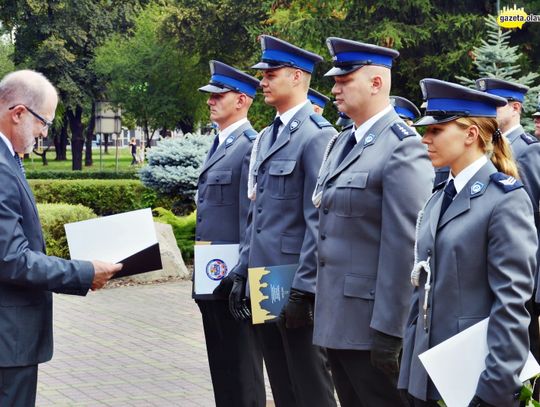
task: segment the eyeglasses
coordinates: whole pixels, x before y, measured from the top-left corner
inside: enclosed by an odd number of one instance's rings
[[[47,129],[53,125],[53,122],[48,120],[44,118],[40,115],[27,106],[23,104],[18,104],[13,106],[12,106],[7,110],[11,110],[18,106],[22,106],[41,122],[43,123],[43,129]]]

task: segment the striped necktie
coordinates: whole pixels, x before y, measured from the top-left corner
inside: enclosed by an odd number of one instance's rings
[[[14,158],[18,165],[23,175],[25,176],[25,171],[23,163],[18,154],[19,153],[15,153],[14,156]]]

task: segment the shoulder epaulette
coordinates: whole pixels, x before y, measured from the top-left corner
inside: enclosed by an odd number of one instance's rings
[[[257,137],[258,134],[254,129],[250,128],[246,130],[245,130],[243,134],[251,141],[254,141]]]
[[[490,179],[495,182],[496,185],[503,189],[504,192],[507,193],[516,189],[523,187],[522,182],[515,178],[506,174],[501,172],[498,172],[491,175]]]
[[[401,141],[402,140],[407,137],[413,136],[417,134],[416,132],[402,122],[396,122],[391,128],[398,137]]]
[[[538,143],[539,141],[537,138],[527,133],[523,133],[521,136],[522,139],[528,144]]]
[[[310,117],[313,122],[320,128],[328,127],[332,127],[332,124],[329,122],[322,116],[316,113],[315,113],[310,116]]]

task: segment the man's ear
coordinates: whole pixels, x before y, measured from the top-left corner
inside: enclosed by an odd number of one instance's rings
[[[379,75],[374,75],[372,78],[372,92],[373,94],[377,94],[382,88],[383,84],[383,78]]]
[[[26,109],[23,105],[17,105],[10,109],[9,108],[10,116],[11,118],[14,123],[20,123],[22,119],[22,115]]]

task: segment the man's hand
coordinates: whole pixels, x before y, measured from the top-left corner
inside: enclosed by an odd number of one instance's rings
[[[392,336],[376,330],[374,330],[372,347],[371,352],[371,361],[372,365],[385,373],[390,379],[392,383],[397,384],[399,372],[399,357],[402,346],[402,338]]]
[[[286,328],[292,329],[304,327],[313,325],[313,314],[314,294],[293,288],[291,289],[288,301],[283,308],[280,314],[280,319],[284,320]]]
[[[92,262],[94,269],[95,273],[91,288],[93,292],[103,287],[115,274],[121,270],[123,266],[121,263],[115,264],[94,260]]]
[[[231,313],[236,320],[245,320],[251,318],[251,313],[249,308],[247,304],[247,300],[245,295],[246,285],[246,281],[245,277],[235,273],[234,275],[233,284],[229,297],[229,308]]]

